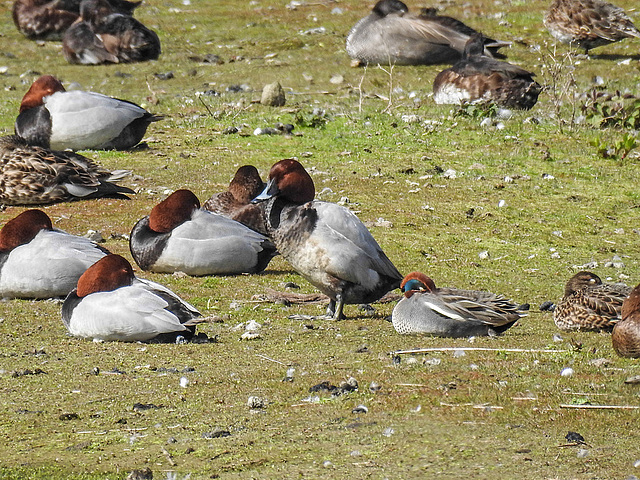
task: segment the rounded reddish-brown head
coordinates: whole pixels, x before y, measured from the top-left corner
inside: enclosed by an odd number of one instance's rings
[[[65,91],[65,89],[61,82],[55,77],[51,75],[45,75],[38,78],[31,86],[24,96],[20,106],[20,112],[32,108],[43,105],[43,99],[59,91]]]
[[[313,181],[311,177],[302,165],[296,159],[284,159],[273,165],[269,174],[269,183],[275,187],[276,191],[275,195],[282,197],[294,203],[302,204],[314,199],[315,195],[315,189]]]
[[[254,198],[261,193],[265,186],[256,167],[250,165],[246,165],[239,168],[229,186],[228,190],[237,201],[244,204],[249,204],[253,198]]]
[[[135,277],[130,263],[124,257],[114,254],[109,254],[99,260],[86,270],[78,280],[76,294],[80,297],[84,297],[92,293],[113,291],[118,288],[131,285]]]
[[[200,208],[200,202],[193,192],[186,189],[182,189],[174,192],[161,202],[152,208],[149,217],[149,228],[154,231],[160,233],[168,233],[179,225],[190,219],[194,211]]]
[[[52,224],[50,218],[42,210],[32,209],[23,212],[6,223],[0,231],[0,251],[9,251],[20,245],[27,244],[43,229],[52,230]]]
[[[629,295],[624,301],[621,308],[621,317],[623,320],[632,314],[636,313],[640,314],[640,284],[633,289]]]
[[[426,275],[418,271],[414,271],[405,276],[401,283],[401,290],[407,298],[411,297],[414,293],[423,291],[434,292],[436,288],[434,281]]]

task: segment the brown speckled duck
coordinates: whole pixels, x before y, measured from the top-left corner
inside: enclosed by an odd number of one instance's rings
[[[551,5],[544,18],[544,24],[553,37],[566,44],[573,44],[585,50],[587,54],[593,48],[616,42],[626,38],[633,37],[640,38],[640,32],[621,8],[601,0],[555,0]]]
[[[115,182],[130,174],[128,170],[107,171],[84,156],[68,151],[56,151],[29,145],[18,136],[0,137],[0,205],[28,205],[53,203],[78,199],[84,199],[108,196],[122,198],[126,198],[123,194],[136,192],[128,188],[116,185]]]
[[[614,349],[620,357],[640,358],[640,285],[637,285],[623,302],[621,313],[622,319],[614,326],[612,334],[612,344]]]
[[[466,44],[462,59],[451,67],[440,72],[435,78],[433,87],[435,104],[460,104],[464,102],[483,101],[492,102],[502,107],[520,109],[530,109],[535,105],[542,88],[533,78],[535,74],[517,66],[488,57],[483,52],[485,43],[482,34],[477,33],[472,35]]]
[[[621,284],[604,284],[599,277],[591,272],[581,271],[576,274],[567,282],[563,298],[554,309],[554,323],[562,330],[611,330],[614,324],[619,321],[622,304],[631,291],[631,287]]]

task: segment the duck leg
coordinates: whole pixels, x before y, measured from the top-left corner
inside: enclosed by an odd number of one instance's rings
[[[311,316],[313,315],[293,315],[289,316],[290,319],[301,320],[340,320],[345,319],[345,317],[342,312],[343,312],[344,302],[342,299],[342,295],[338,293],[336,300],[331,299],[329,303],[325,314],[323,315]]]

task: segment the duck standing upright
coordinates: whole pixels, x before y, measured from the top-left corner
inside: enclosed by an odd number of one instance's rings
[[[0,231],[0,298],[48,298],[65,296],[74,289],[80,276],[93,264],[110,252],[85,238],[75,236],[53,228],[50,218],[43,211],[34,209],[25,211],[7,222]]]
[[[616,6],[601,0],[554,0],[544,17],[544,25],[552,36],[563,43],[575,45],[585,50],[587,54],[593,48],[616,42],[626,38],[633,37],[640,38],[640,32],[623,10]]]
[[[435,104],[460,104],[464,102],[483,101],[493,102],[501,107],[523,109],[531,109],[535,104],[543,87],[532,79],[535,74],[512,64],[487,57],[483,54],[484,46],[484,41],[481,34],[473,34],[467,42],[462,59],[451,67],[440,72],[435,78],[433,88]]]
[[[437,288],[431,278],[420,272],[412,272],[403,279],[401,286],[404,296],[393,309],[392,316],[392,323],[396,331],[401,334],[426,334],[444,337],[462,337],[496,335],[502,333],[515,324],[524,314],[518,310],[518,306],[506,300],[503,296],[483,291],[463,290],[451,288]]]
[[[612,345],[617,354],[622,357],[635,358],[640,358],[640,285],[637,285],[623,302],[621,310],[621,320],[614,325],[612,333]]]
[[[50,75],[45,75],[38,78],[31,86],[22,99],[20,111],[15,123],[15,133],[29,144],[57,150],[108,149],[129,149],[140,142],[150,124],[163,118],[152,114],[136,104],[97,93],[84,91],[67,91],[58,79]]]
[[[267,230],[279,252],[296,271],[330,298],[327,315],[337,320],[341,318],[344,304],[373,302],[389,291],[398,287],[402,276],[386,255],[361,221],[349,210],[336,204],[314,200],[315,192],[313,181],[302,165],[294,159],[284,159],[272,166],[267,184],[263,192],[255,198],[254,202],[268,201],[265,211]]]
[[[168,273],[180,271],[190,275],[227,275],[245,273],[256,273],[264,270],[275,253],[275,248],[269,239],[240,223],[223,216],[201,209],[199,201],[192,191],[182,189],[174,192],[151,210],[150,215],[143,218],[133,227],[130,237],[130,250],[137,264],[144,270]]]
[[[606,284],[596,275],[591,272],[581,271],[570,278],[565,287],[564,296],[554,309],[554,321],[558,328],[568,331],[573,330],[611,330],[620,319],[622,303],[631,292],[632,288],[622,284]]]
[[[119,255],[110,254],[101,259],[93,265],[79,278],[76,289],[69,293],[62,306],[62,319],[70,334],[83,338],[106,341],[149,341],[154,339],[165,340],[179,334],[189,339],[195,332],[195,325],[204,321],[200,313],[193,306],[182,300],[174,293],[160,284],[136,277],[130,264],[125,258]]]
[[[405,3],[398,0],[379,0],[373,8],[371,14],[357,22],[349,33],[346,42],[346,50],[351,58],[365,64],[427,65],[431,64],[452,63],[460,59],[465,45],[471,34],[478,33],[461,22],[450,17],[440,17],[431,10],[427,10],[421,15],[411,15]],[[486,38],[484,53],[489,56],[494,56],[500,47],[507,46],[509,42],[500,42]]]

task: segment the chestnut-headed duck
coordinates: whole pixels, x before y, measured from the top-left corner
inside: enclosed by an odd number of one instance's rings
[[[37,40],[61,40],[64,33],[79,17],[81,0],[15,0],[12,11],[14,23],[20,32],[30,39]],[[135,8],[139,6],[142,2],[130,2],[126,0],[109,0],[109,2],[117,12],[128,15],[132,15]]]
[[[266,227],[264,220],[263,203],[256,204],[252,204],[251,200],[261,193],[265,185],[261,178],[257,169],[251,165],[246,165],[239,168],[226,191],[212,195],[203,205],[203,209],[223,215],[237,221],[262,234],[267,235]]]
[[[348,34],[346,45],[347,52],[351,58],[364,64],[426,65],[430,64],[453,63],[460,59],[467,41],[476,31],[459,21],[450,17],[441,17],[432,9],[425,10],[419,15],[410,14],[407,5],[398,0],[381,0],[375,4],[371,14],[357,22]],[[484,52],[487,56],[495,56],[498,48],[509,45],[509,42],[501,42],[486,38]]]
[[[101,259],[87,269],[77,282],[77,287],[66,298],[62,307],[62,319],[70,334],[86,339],[106,341],[145,341],[175,338],[177,334],[189,339],[195,334],[195,325],[205,321],[196,309],[165,287],[154,282],[136,277],[130,264],[123,256],[111,254]]]
[[[569,279],[565,287],[564,296],[554,309],[554,323],[562,330],[611,330],[614,324],[620,320],[621,310],[623,302],[631,292],[631,287],[621,284],[605,284],[596,274],[582,270]]]
[[[130,250],[135,261],[144,270],[166,273],[183,272],[189,275],[229,275],[245,273],[256,273],[264,270],[275,253],[275,247],[268,238],[238,222],[221,215],[201,209],[198,198],[190,190],[182,189],[174,192],[152,209],[149,215],[139,220],[132,230],[130,237]]]
[[[129,149],[140,142],[150,124],[163,118],[152,114],[136,104],[97,93],[77,90],[67,91],[58,79],[50,75],[44,75],[37,79],[31,86],[22,99],[20,111],[15,123],[15,133],[26,140],[29,144],[57,150],[108,149]]]
[[[72,26],[68,28],[63,37],[63,53],[66,60],[73,64],[90,64],[138,62],[157,59],[161,52],[160,40],[155,32],[149,29],[133,17],[119,13],[111,6],[108,0],[83,0],[80,7],[80,18]]]
[[[0,298],[48,298],[65,296],[75,288],[78,280],[85,270],[109,252],[86,238],[75,236],[53,228],[51,220],[43,211],[34,209],[25,211],[7,222],[0,231]]]
[[[437,288],[431,278],[420,272],[412,272],[402,280],[401,289],[404,295],[392,311],[392,322],[396,331],[401,334],[425,334],[443,337],[460,337],[497,335],[507,330],[524,315],[515,304],[507,300],[503,296],[484,291],[464,290],[452,288]]]
[[[477,101],[493,102],[499,106],[507,108],[531,109],[535,104],[543,87],[532,79],[535,74],[512,64],[494,59],[484,55],[484,41],[481,34],[474,34],[469,39],[466,45],[462,59],[451,67],[440,72],[435,78],[433,88],[435,104],[458,104]]]
[[[314,200],[315,190],[313,180],[301,164],[293,159],[285,159],[278,162],[271,167],[266,188],[253,202],[267,201],[265,216],[268,233],[280,253],[296,271],[330,298],[326,316],[341,320],[344,304],[369,303],[377,300],[387,292],[398,287],[402,276],[380,247],[363,223],[348,209],[332,203]]]
[[[127,198],[125,194],[136,193],[129,188],[114,184],[131,173],[127,170],[118,170],[111,172],[101,167],[82,155],[67,151],[57,151],[29,145],[22,138],[15,136],[0,137],[0,205],[33,205],[102,197]]]
[[[545,26],[552,36],[561,42],[583,48],[588,55],[590,49],[619,41],[631,37],[640,38],[640,32],[622,9],[616,6],[601,0],[555,0],[546,13],[543,20]]]
[[[621,320],[614,325],[612,333],[612,345],[617,354],[622,357],[636,358],[640,358],[640,285],[637,285],[623,302],[621,309]]]

